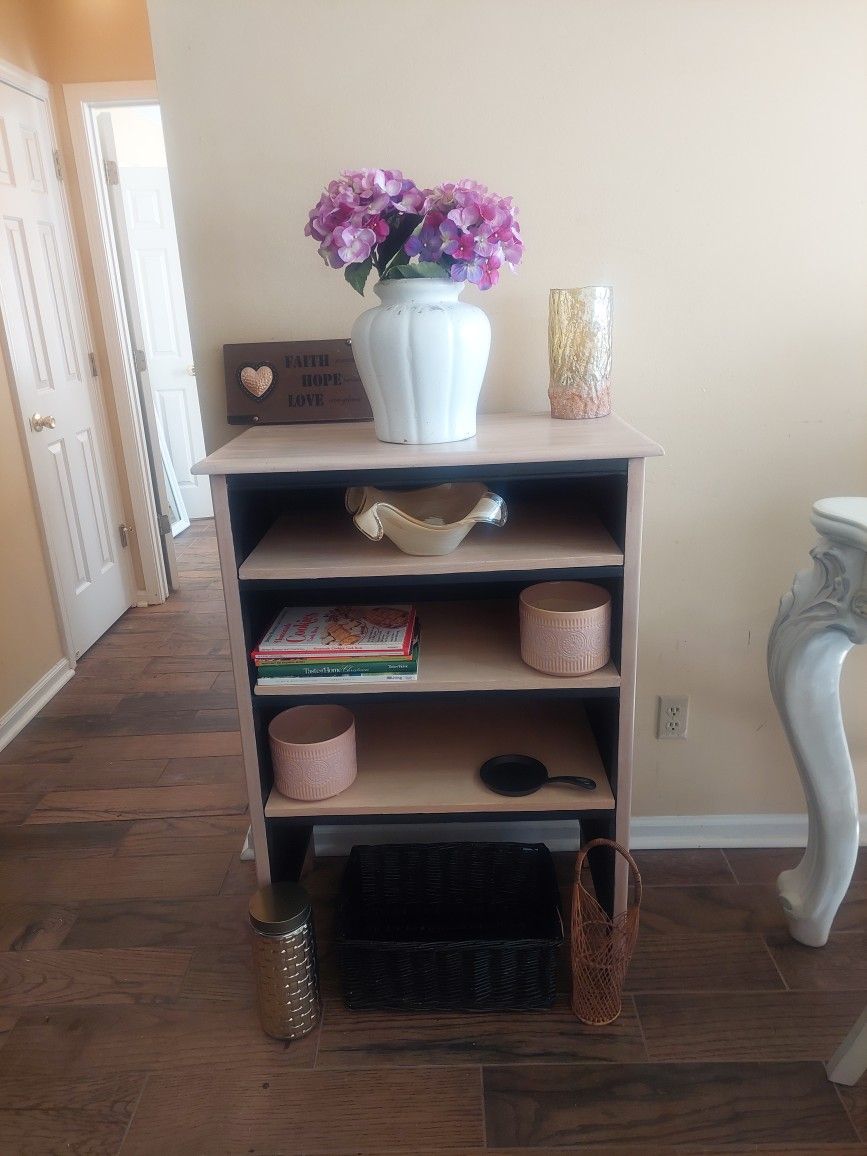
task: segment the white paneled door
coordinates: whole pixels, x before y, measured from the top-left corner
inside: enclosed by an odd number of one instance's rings
[[[0,214],[3,218],[0,245],[0,303],[8,357],[18,398],[39,506],[41,510],[67,634],[76,655],[85,652],[132,603],[133,587],[128,557],[121,543],[121,521],[114,465],[103,422],[98,382],[93,372],[73,249],[56,171],[47,100],[0,80]]]
[[[192,476],[191,466],[206,456],[167,169],[154,167],[120,167],[119,176],[148,370],[156,411],[186,510],[191,519],[213,516],[208,478]]]

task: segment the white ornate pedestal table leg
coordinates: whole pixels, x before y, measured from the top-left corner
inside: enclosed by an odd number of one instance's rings
[[[827,1065],[828,1078],[833,1082],[851,1086],[857,1083],[867,1068],[867,1007]]]
[[[867,498],[832,498],[816,502],[811,520],[822,536],[811,552],[814,566],[797,574],[791,591],[784,596],[769,640],[768,665],[772,693],[794,755],[806,797],[809,826],[807,849],[798,866],[779,875],[778,888],[792,937],[805,944],[818,947],[826,943],[833,919],[850,883],[857,854],[859,831],[856,785],[841,715],[839,682],[843,661],[853,645],[867,641]]]

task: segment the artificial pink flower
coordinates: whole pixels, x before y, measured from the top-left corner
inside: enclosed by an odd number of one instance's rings
[[[446,243],[443,247],[443,251],[458,261],[472,261],[476,255],[474,242],[472,236],[468,233],[462,233],[456,238]]]
[[[459,228],[466,230],[470,230],[479,225],[482,220],[480,209],[477,205],[469,203],[452,209],[448,214],[449,219],[459,226]]]
[[[349,226],[344,228],[336,230],[333,236],[333,243],[339,257],[344,264],[348,264],[365,261],[370,256],[372,248],[377,243],[377,237],[373,229]]]
[[[373,231],[376,237],[376,243],[380,242],[388,236],[390,231],[389,226],[385,219],[381,216],[368,214],[363,214],[358,223],[361,227],[369,229]]]
[[[429,223],[426,217],[421,228],[410,236],[405,243],[404,250],[411,257],[417,257],[420,261],[429,262],[436,262],[441,258],[443,251],[443,242],[438,227]]]
[[[500,258],[494,254],[467,266],[467,279],[478,286],[481,291],[491,288],[497,284],[499,277],[499,270],[502,263]]]

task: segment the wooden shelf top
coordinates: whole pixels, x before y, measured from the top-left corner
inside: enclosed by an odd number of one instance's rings
[[[194,466],[192,473],[223,475],[280,473],[322,473],[421,468],[483,466],[487,465],[643,458],[663,454],[660,446],[615,416],[583,421],[554,420],[547,414],[504,413],[479,416],[476,437],[464,441],[431,445],[402,445],[379,442],[371,422],[266,426],[250,428]]]
[[[438,574],[622,566],[623,553],[595,516],[563,506],[548,509],[532,503],[510,503],[508,521],[502,529],[487,525],[475,526],[457,549],[446,556],[417,556],[405,554],[387,539],[372,543],[354,527],[351,514],[342,510],[313,518],[300,512],[280,517],[238,569],[240,580],[320,580],[323,576],[348,577]]]
[[[613,809],[614,799],[582,709],[573,703],[529,702],[461,704],[364,704],[353,708],[356,716],[358,775],[353,785],[337,796],[313,803],[289,799],[272,790],[265,809],[266,816],[320,819],[341,816],[566,812]],[[591,777],[599,784],[593,793],[560,783],[548,786],[529,796],[512,798],[495,794],[482,784],[477,771],[486,759],[503,753],[524,753],[543,760],[551,776],[575,773]]]
[[[498,600],[461,603],[422,603],[418,607],[421,630],[419,678],[415,681],[367,682],[348,681],[345,686],[308,679],[296,687],[255,687],[255,695],[269,697],[303,694],[333,697],[342,694],[445,692],[502,690],[542,690],[584,688],[612,688],[620,686],[620,675],[612,663],[593,673],[572,677],[551,676],[538,672],[523,662],[520,656],[517,602]]]

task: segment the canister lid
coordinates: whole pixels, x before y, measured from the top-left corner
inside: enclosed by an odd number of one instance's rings
[[[304,925],[310,916],[311,908],[309,896],[304,887],[296,883],[280,883],[266,886],[258,890],[251,899],[249,908],[250,920],[254,927],[266,935],[281,935],[297,930]]]

